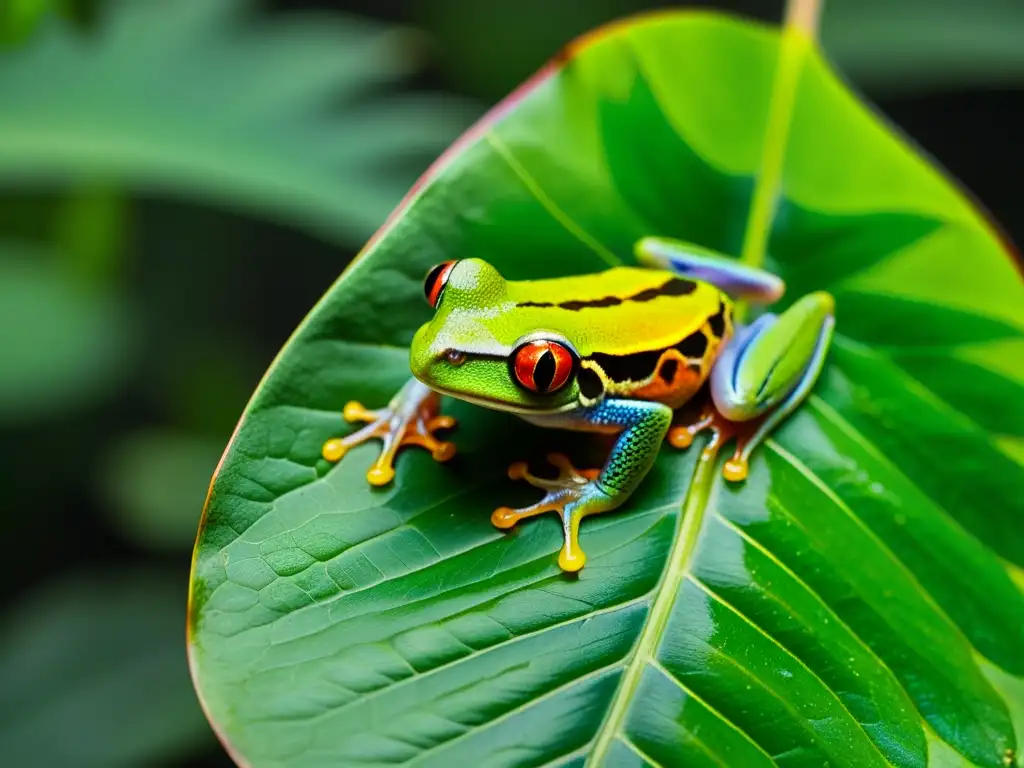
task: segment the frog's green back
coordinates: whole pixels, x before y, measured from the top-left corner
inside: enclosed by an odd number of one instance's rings
[[[556,331],[571,339],[583,357],[596,352],[619,355],[671,346],[697,329],[720,308],[721,292],[715,287],[703,282],[687,279],[670,272],[636,267],[619,267],[594,274],[528,281],[506,281],[507,310],[490,322],[484,320],[499,338],[522,335],[523,329],[544,329]],[[515,338],[502,338],[510,344]]]

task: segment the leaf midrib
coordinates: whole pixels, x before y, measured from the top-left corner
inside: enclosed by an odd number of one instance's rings
[[[642,673],[654,657],[654,652],[663,635],[681,586],[689,571],[693,553],[701,530],[708,499],[714,482],[717,451],[711,451],[697,462],[686,499],[680,514],[681,524],[668,557],[668,566],[655,590],[655,596],[649,613],[627,661],[608,714],[598,730],[592,750],[588,756],[585,766],[600,765],[606,756],[611,745],[622,729],[623,722],[635,695]]]
[[[601,766],[614,740],[620,733],[644,670],[654,658],[654,653],[666,627],[683,581],[688,576],[693,553],[702,528],[708,500],[714,483],[717,452],[715,445],[696,465],[681,513],[681,525],[669,555],[669,565],[656,589],[654,602],[627,663],[610,708],[595,737],[594,747],[586,759],[585,766]],[[765,147],[755,181],[740,261],[759,268],[763,259],[774,210],[772,203],[781,177],[796,91],[803,64],[814,40],[817,0],[789,0],[785,25],[780,38],[778,66],[770,94],[771,106],[765,136]],[[742,302],[737,302],[737,317],[743,316]]]

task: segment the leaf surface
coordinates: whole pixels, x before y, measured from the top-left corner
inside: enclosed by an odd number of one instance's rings
[[[661,765],[914,766],[962,763],[1000,768],[1015,761],[1024,717],[1024,518],[1021,465],[1015,455],[1024,400],[1024,289],[1012,258],[989,225],[955,186],[845,89],[814,49],[771,28],[705,13],[670,13],[614,25],[576,44],[487,117],[443,157],[297,330],[257,390],[214,478],[195,555],[189,636],[194,676],[213,723],[240,762],[255,765]],[[715,467],[666,448],[638,492],[620,512],[587,519],[581,536],[589,564],[575,580],[557,570],[560,525],[541,518],[504,535],[490,527],[489,510],[533,497],[504,476],[508,462],[564,448],[577,457],[591,445],[579,436],[530,428],[511,416],[454,403],[461,459],[442,468],[420,453],[402,454],[394,486],[372,490],[362,477],[377,449],[363,446],[332,467],[319,457],[321,443],[345,428],[338,410],[347,399],[382,405],[408,375],[406,346],[428,313],[419,282],[429,266],[444,259],[483,255],[511,279],[589,272],[631,260],[634,241],[651,234],[688,240],[732,255],[759,255],[790,284],[786,302],[811,289],[830,289],[837,298],[837,339],[815,396],[761,450],[743,487],[725,486]]]

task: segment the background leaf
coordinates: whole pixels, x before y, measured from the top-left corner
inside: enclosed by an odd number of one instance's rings
[[[1010,256],[963,195],[853,97],[812,50],[795,84],[787,147],[768,118],[780,48],[774,30],[705,14],[672,14],[610,28],[546,71],[458,143],[305,321],[260,385],[226,454],[205,513],[193,574],[190,645],[198,687],[226,743],[253,765],[414,764],[601,765],[920,765],[948,761],[1000,768],[1015,760],[1024,720],[1021,466],[980,426],[992,418],[982,389],[999,376],[1009,427],[1024,409],[1024,289]],[[362,478],[375,448],[361,447],[334,468],[318,455],[323,441],[344,428],[337,410],[346,399],[382,404],[407,375],[407,343],[428,312],[418,284],[427,267],[443,258],[482,254],[511,279],[583,272],[631,259],[633,243],[644,234],[675,236],[737,256],[743,250],[752,199],[778,181],[779,194],[767,240],[768,262],[798,293],[824,287],[838,296],[838,335],[828,370],[809,404],[761,451],[743,488],[724,487],[713,467],[667,450],[623,512],[588,520],[581,540],[590,560],[578,579],[565,578],[554,562],[561,535],[556,520],[538,520],[504,536],[487,521],[490,508],[532,497],[503,479],[508,460],[566,447],[578,454],[586,440],[529,428],[510,417],[457,404],[461,464],[440,468],[422,454],[402,455],[395,487],[371,490]],[[939,386],[939,363],[912,368],[907,356],[924,351],[938,361],[969,358],[984,374],[957,387]],[[1006,344],[1001,365],[983,353],[990,344]],[[779,167],[779,177],[758,180],[762,168]]]
[[[248,210],[346,242],[360,239],[376,226],[409,183],[408,164],[431,157],[464,126],[465,105],[438,97],[371,98],[368,93],[409,74],[416,50],[416,38],[410,33],[339,15],[279,20],[272,26],[244,20],[242,0],[120,0],[108,3],[106,20],[87,36],[54,18],[39,31],[33,45],[0,54],[0,98],[6,106],[0,119],[0,176],[5,184],[53,185],[77,176],[124,181],[139,189],[169,192]]]
[[[78,280],[63,270],[54,255],[29,246],[0,243],[0,344],[4,351],[4,362],[0,369],[0,419],[9,423],[28,421],[44,411],[60,412],[88,403],[118,386],[134,350],[136,339],[132,329],[130,307],[113,289]]]
[[[1024,48],[1020,44],[1020,29],[1024,21],[1024,6],[1014,0],[981,0],[968,4],[952,0],[905,0],[895,3],[884,0],[836,0],[827,4],[822,19],[821,37],[825,50],[858,85],[876,92],[922,92],[941,89],[954,89],[978,83],[994,88],[1020,82],[1024,77]]]
[[[155,569],[129,569],[113,572],[78,571],[69,578],[52,580],[34,590],[4,616],[0,642],[0,754],[6,764],[55,768],[112,768],[151,765],[192,752],[210,739],[209,731],[189,685],[180,638],[181,594],[172,573]]]
[[[822,4],[821,35],[824,51],[856,86],[877,97],[912,96],[977,89],[1006,89],[1024,82],[1024,48],[1019,44],[1024,8],[1017,0],[898,0],[829,0]],[[413,5],[423,28],[432,31],[439,39],[439,54],[452,80],[468,93],[499,99],[568,41],[605,21],[652,9],[646,0],[595,0],[554,5],[538,0],[490,0],[487,4],[450,0],[421,0]],[[715,8],[769,21],[782,17],[783,0],[694,0],[685,6]]]
[[[145,546],[161,549],[171,549],[193,544],[195,536],[195,508],[202,505],[208,488],[210,476],[217,464],[223,447],[217,442],[191,434],[168,430],[149,429],[126,437],[106,456],[101,476],[102,489],[107,499],[115,524],[122,534],[135,539]]]

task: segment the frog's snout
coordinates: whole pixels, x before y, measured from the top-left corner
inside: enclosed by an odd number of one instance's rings
[[[410,347],[410,370],[417,379],[429,384],[429,375],[432,361],[432,357],[429,350],[430,344],[426,341],[427,326],[423,326],[415,334]]]

